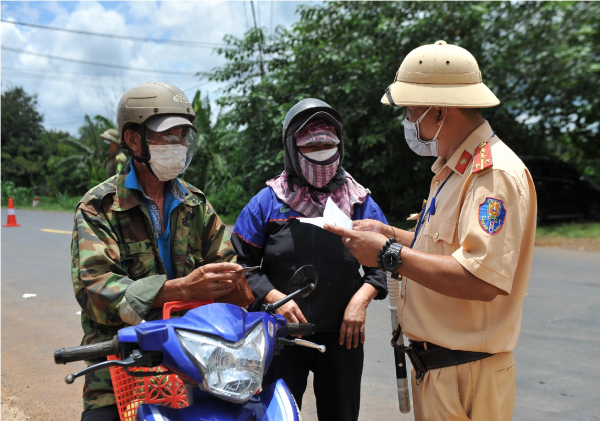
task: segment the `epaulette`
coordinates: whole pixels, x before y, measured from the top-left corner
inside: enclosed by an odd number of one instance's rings
[[[475,152],[474,163],[472,171],[473,174],[478,173],[493,166],[492,158],[491,151],[491,147],[489,142],[481,142],[478,146]]]

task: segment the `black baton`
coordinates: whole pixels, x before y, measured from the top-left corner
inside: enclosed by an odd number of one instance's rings
[[[405,414],[410,412],[411,408],[406,365],[406,358],[404,352],[394,346],[394,355],[399,407],[400,412]],[[395,341],[397,345],[404,346],[404,339],[400,327],[397,323],[397,313],[396,300],[399,295],[399,284],[398,275],[397,273],[388,278],[388,291],[390,304],[388,308],[390,309],[393,334],[392,347]]]

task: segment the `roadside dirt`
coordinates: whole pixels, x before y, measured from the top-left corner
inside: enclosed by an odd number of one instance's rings
[[[32,419],[24,414],[15,404],[18,399],[13,396],[9,396],[2,387],[2,391],[1,410],[0,419],[7,421],[27,421]]]
[[[535,246],[544,247],[558,247],[572,250],[600,252],[600,239],[582,238],[556,237],[542,237],[537,239],[536,237]]]

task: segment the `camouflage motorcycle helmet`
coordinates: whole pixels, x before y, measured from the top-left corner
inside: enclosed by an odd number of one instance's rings
[[[149,170],[154,173],[148,163],[150,159],[148,147],[146,140],[146,126],[150,126],[153,131],[163,131],[176,126],[187,126],[197,132],[197,128],[193,124],[195,113],[187,96],[178,88],[169,84],[158,82],[148,82],[130,89],[124,93],[119,102],[117,112],[118,137],[123,148],[127,149],[135,161],[144,163]],[[134,129],[141,137],[142,156],[136,156],[126,143],[124,137],[125,130]],[[193,153],[193,142],[188,142],[189,155],[186,169]]]

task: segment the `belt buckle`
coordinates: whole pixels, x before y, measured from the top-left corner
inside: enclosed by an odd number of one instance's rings
[[[410,346],[407,346],[398,344],[397,341],[400,335],[400,329],[393,332],[393,337],[391,343],[392,347],[406,354],[409,358],[415,370],[416,376],[416,380],[423,380],[424,375],[427,371],[418,356],[416,352],[415,348],[412,347],[412,340],[409,339]]]

